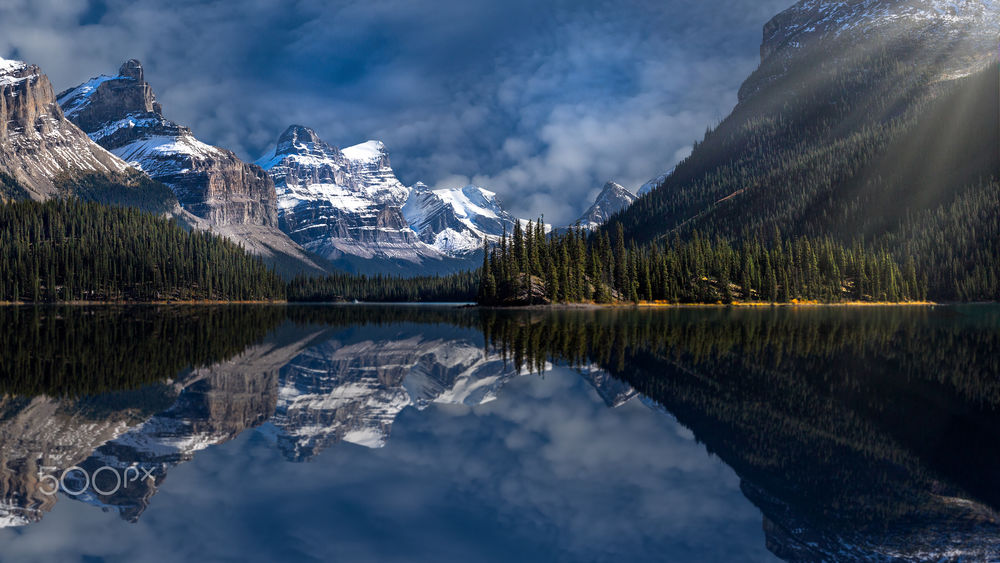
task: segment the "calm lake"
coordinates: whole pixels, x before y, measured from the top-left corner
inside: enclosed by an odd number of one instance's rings
[[[0,561],[519,561],[794,561],[999,560],[1000,552],[1000,306],[728,309],[598,309],[503,311],[451,307],[449,306],[0,307]]]

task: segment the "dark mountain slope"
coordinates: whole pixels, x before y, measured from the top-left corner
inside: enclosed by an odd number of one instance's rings
[[[995,272],[998,266],[975,263],[983,253],[978,244],[957,243],[978,233],[995,231],[996,205],[988,214],[992,180],[1000,170],[997,66],[982,63],[983,43],[963,41],[964,34],[933,19],[908,25],[907,32],[821,37],[789,54],[789,47],[763,50],[763,65],[745,82],[736,110],[704,139],[661,186],[612,219],[609,229],[620,221],[628,237],[643,244],[677,233],[683,236],[696,230],[735,239],[753,234],[771,238],[777,230],[786,235],[833,236],[846,242],[858,239],[889,245],[902,259],[919,249],[918,262],[929,277],[934,298],[990,298],[994,287],[987,281],[972,292],[959,289],[975,276],[990,278],[990,273],[974,274],[977,265]],[[955,214],[960,208],[972,212],[964,226]],[[946,272],[938,261],[941,256],[952,258]]]

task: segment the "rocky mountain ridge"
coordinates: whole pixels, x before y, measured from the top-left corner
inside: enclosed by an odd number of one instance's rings
[[[740,100],[745,99],[811,56],[817,56],[827,63],[848,62],[863,55],[868,47],[875,45],[911,45],[911,50],[920,54],[914,58],[933,79],[950,80],[972,74],[996,59],[997,35],[996,30],[1000,23],[1000,4],[995,0],[802,0],[765,23],[760,49],[761,67],[740,90]]]
[[[277,200],[272,179],[259,167],[245,163],[230,151],[203,143],[188,128],[166,119],[139,61],[133,59],[125,62],[114,76],[102,75],[61,93],[58,100],[67,118],[79,126],[92,140],[152,178],[171,188],[184,210],[198,218],[198,227],[209,229],[244,245],[247,250],[272,262],[282,271],[320,273],[322,268],[278,228]]]
[[[151,86],[145,79],[142,64],[135,60],[124,62],[116,76],[101,76],[60,94],[58,100],[68,118],[83,129],[96,142],[150,176],[172,188],[184,208],[214,225],[249,224],[276,227],[277,223],[274,188],[269,179],[260,169],[243,163],[232,152],[200,142],[188,128],[165,119]]]
[[[588,230],[594,230],[604,223],[614,214],[630,206],[637,199],[636,195],[616,182],[608,181],[603,187],[592,206],[578,219],[577,224]]]
[[[121,160],[90,141],[80,129],[64,117],[49,80],[37,66],[0,58],[0,172],[11,176],[27,193],[22,195],[36,199],[44,199],[57,193],[57,178],[71,174],[123,174],[129,167]]]
[[[313,129],[295,124],[280,135],[273,149],[256,162],[275,179],[281,227],[302,246],[334,263],[354,270],[396,272],[414,267],[434,271],[475,268],[477,261],[475,254],[487,239],[497,240],[504,230],[511,231],[517,219],[505,210],[495,193],[475,186],[452,189],[433,190],[419,182],[411,187],[404,186],[391,167],[388,151],[382,142],[373,140],[341,149],[322,140]]]

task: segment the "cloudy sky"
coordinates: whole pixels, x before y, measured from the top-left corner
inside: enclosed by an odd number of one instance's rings
[[[508,207],[523,217],[544,213],[549,222],[566,223],[575,219],[609,178],[633,189],[686,155],[692,142],[732,110],[740,82],[756,67],[762,25],[793,0],[583,0],[540,2],[536,0],[370,0],[363,2],[316,0],[4,0],[0,5],[0,56],[38,63],[61,90],[101,73],[113,73],[125,58],[140,58],[168,118],[192,127],[201,140],[229,148],[251,161],[262,155],[288,124],[310,125],[329,143],[344,147],[373,137],[386,142],[397,174],[406,185],[420,180],[440,188],[475,183],[500,192]]]

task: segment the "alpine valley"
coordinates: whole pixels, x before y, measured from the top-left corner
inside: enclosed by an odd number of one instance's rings
[[[764,24],[759,68],[742,84],[734,111],[695,145],[689,157],[634,191],[609,181],[575,224],[592,252],[603,237],[622,231],[621,251],[636,248],[637,256],[610,257],[610,244],[585,256],[567,248],[568,274],[557,263],[564,252],[554,246],[525,273],[504,267],[497,291],[517,295],[520,272],[541,278],[546,271],[560,272],[541,294],[544,301],[589,300],[597,293],[612,299],[668,299],[689,293],[710,301],[729,300],[734,291],[749,299],[783,295],[788,298],[903,300],[927,297],[944,301],[1000,298],[999,150],[996,46],[1000,4],[984,0],[874,0],[839,2],[802,0]],[[472,271],[484,263],[482,248],[528,222],[507,212],[499,195],[480,185],[432,189],[421,182],[404,186],[391,166],[388,147],[376,139],[340,149],[306,126],[293,124],[278,136],[272,149],[251,165],[232,152],[200,141],[191,129],[168,119],[139,60],[127,60],[115,75],[101,75],[57,95],[38,66],[5,60],[0,63],[0,179],[3,199],[77,198],[137,207],[170,217],[185,228],[222,235],[277,269],[284,277],[338,272],[411,276]],[[717,262],[708,275],[680,277],[680,295],[668,288],[669,253],[664,248],[698,235],[741,247],[746,255],[739,266]],[[799,281],[795,268],[808,267],[817,246],[830,252],[814,258],[830,292]],[[804,237],[809,249],[784,252],[789,244]],[[545,225],[543,231],[566,235],[578,229]],[[767,288],[767,261],[775,261],[774,284]],[[715,288],[685,288],[703,278]],[[873,266],[882,278],[866,288]],[[666,254],[641,254],[654,246]],[[493,278],[501,274],[487,256]]]
[[[79,1],[88,13],[50,16],[89,37],[109,25],[115,32],[58,61],[110,59],[104,73],[60,92],[32,61],[0,61],[0,561],[353,561],[462,562],[636,561],[941,562],[1000,561],[1000,64],[1000,0],[790,0],[766,23],[759,0],[522,3],[334,2],[179,2],[157,12],[150,2]],[[709,128],[683,160],[654,146],[687,146],[688,129],[661,132],[660,122],[686,125],[718,99],[673,108],[708,92],[730,92],[732,112]],[[45,58],[80,35],[31,47],[0,6],[0,55]],[[522,206],[559,192],[561,178],[587,178],[557,222]],[[206,93],[252,96],[260,111],[244,106],[180,107]],[[218,62],[239,66],[235,88],[199,83]],[[212,136],[191,115],[214,111],[235,125]],[[209,66],[192,69],[180,38],[202,47]],[[740,87],[728,65],[755,66]],[[119,63],[119,47],[151,57]],[[185,74],[174,90],[163,84],[172,69]],[[540,187],[518,202],[510,186]],[[423,11],[447,28],[423,25]],[[218,29],[206,45],[196,33]]]
[[[174,218],[187,228],[214,232],[236,242],[286,276],[341,271],[412,276],[466,271],[478,267],[484,241],[496,241],[519,220],[505,210],[497,194],[477,185],[433,190],[422,183],[404,187],[391,168],[387,148],[378,140],[341,149],[325,142],[312,129],[294,124],[279,136],[273,149],[254,164],[243,162],[231,151],[201,142],[189,128],[167,119],[139,60],[127,60],[115,75],[101,75],[55,96],[48,80],[38,67],[4,59],[0,68],[0,107],[6,126],[0,133],[0,167],[4,199],[45,199],[70,195],[110,203],[133,205]],[[591,227],[634,197],[603,202],[580,220]]]

